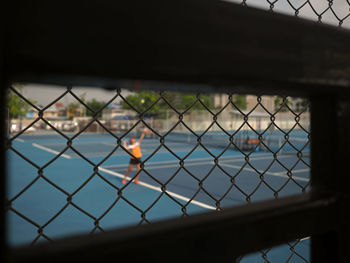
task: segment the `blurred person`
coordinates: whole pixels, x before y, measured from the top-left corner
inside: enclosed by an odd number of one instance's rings
[[[135,185],[141,183],[139,182],[140,170],[141,170],[140,165],[142,161],[141,159],[142,155],[141,148],[141,144],[146,134],[151,134],[153,133],[149,130],[145,128],[139,139],[138,138],[137,142],[134,136],[131,137],[129,141],[129,145],[128,146],[126,141],[124,141],[123,145],[126,150],[130,151],[132,155],[129,164],[128,168],[122,181],[122,184],[126,184],[126,180],[129,174],[132,170],[134,166],[135,165],[136,165],[138,174],[134,181]]]

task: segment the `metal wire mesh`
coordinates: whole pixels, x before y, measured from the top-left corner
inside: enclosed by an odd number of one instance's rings
[[[324,0],[320,1],[304,0],[276,0],[272,1],[268,0],[228,0],[231,2],[240,3],[245,6],[256,7],[268,10],[272,12],[278,12],[296,16],[299,17],[319,21],[317,22],[324,23],[349,28],[350,26],[350,4],[349,0]]]
[[[300,164],[309,169],[310,163],[306,152],[310,142],[310,133],[307,124],[303,118],[308,115],[308,104],[305,100],[301,109],[295,110],[290,104],[287,97],[280,98],[274,110],[268,109],[264,104],[261,96],[255,97],[254,105],[247,111],[242,110],[234,100],[234,94],[225,94],[226,102],[216,109],[210,107],[204,102],[201,94],[196,94],[194,100],[182,109],[178,109],[163,92],[154,93],[157,97],[143,111],[125,97],[121,89],[116,89],[113,96],[97,110],[90,107],[82,98],[77,95],[72,87],[68,87],[57,97],[44,107],[40,107],[14,87],[10,87],[9,91],[36,112],[36,117],[25,127],[16,132],[10,133],[6,143],[7,151],[14,153],[36,170],[37,175],[24,187],[14,195],[6,199],[5,210],[14,213],[37,229],[37,233],[32,242],[34,245],[41,237],[51,242],[52,238],[44,232],[46,228],[69,207],[73,207],[88,217],[92,222],[91,233],[98,231],[106,231],[99,222],[122,200],[138,212],[140,219],[138,224],[151,223],[148,213],[162,197],[166,196],[176,204],[181,212],[181,217],[189,216],[188,208],[202,193],[214,204],[213,208],[218,211],[225,209],[224,203],[230,193],[234,191],[240,194],[246,202],[250,202],[260,188],[264,186],[268,188],[273,198],[278,198],[288,184],[294,184],[300,193],[307,191],[311,185],[308,179],[301,184],[294,172]],[[148,157],[140,163],[140,168],[124,186],[118,187],[101,172],[106,161],[118,151],[122,151],[126,155],[133,156],[129,150],[123,145],[123,141],[129,136],[138,132],[141,129],[146,128],[153,132],[152,139],[155,145]],[[66,202],[52,217],[42,224],[15,208],[14,204],[31,188],[37,183],[40,178],[65,196]],[[13,142],[26,133],[41,121],[65,141],[65,148],[55,152],[53,159],[41,165],[16,149]],[[72,96],[80,105],[83,109],[92,113],[88,121],[84,122],[75,133],[69,135],[57,127],[45,117],[45,111],[68,95]],[[66,155],[70,151],[86,162],[84,164],[90,168],[89,176],[73,191],[68,191],[48,176],[47,168],[53,165],[58,158]],[[92,214],[78,204],[75,200],[78,193],[91,181],[98,177],[115,190],[115,198],[102,214],[96,215]],[[100,127],[99,131],[110,136],[116,140],[113,148],[96,162],[92,161],[86,152],[82,152],[75,144],[78,137],[94,125]],[[149,203],[146,208],[141,208],[125,196],[125,191],[140,173],[149,178],[160,189],[158,197]],[[102,112],[117,99],[124,103],[137,118],[123,131],[112,131],[106,122],[100,117]],[[147,166],[151,158],[165,151],[175,159],[176,171],[165,181],[161,181]],[[182,202],[168,189],[170,184],[178,175],[181,170],[187,173],[196,183],[197,187],[191,196]],[[188,162],[192,154],[200,149],[206,152],[211,162],[211,168],[203,174],[198,174],[189,169]],[[171,113],[173,121],[160,128],[156,121],[149,121],[144,117],[159,104],[166,105]],[[172,148],[170,137],[181,128],[182,132],[186,131],[193,137],[186,153],[182,155]],[[212,176],[214,169],[219,169],[227,179],[226,188],[221,191],[219,195],[211,192],[208,182]],[[252,171],[260,181],[250,192],[246,192],[238,180],[244,170]],[[194,128],[192,119],[188,117],[192,109],[198,107],[207,113],[205,118],[208,123],[205,129],[199,130]],[[227,151],[234,151],[241,156],[242,162],[235,173],[227,170],[229,166],[224,161]],[[235,128],[229,130],[221,121],[221,116],[229,109],[240,116],[239,123]],[[284,182],[277,188],[271,184],[267,178],[273,165],[279,165],[284,171],[278,175],[284,177]],[[263,169],[256,167],[254,154],[261,149],[270,157],[269,161]],[[207,143],[214,139],[210,134],[215,127],[216,131],[212,134],[220,132],[221,140],[220,151],[213,151],[213,146]],[[292,125],[282,128],[277,116],[284,112],[290,113]],[[253,116],[258,109],[265,118],[265,125],[254,127]],[[287,153],[294,156],[293,163],[287,165],[283,160],[282,150],[287,147],[292,150]],[[268,139],[272,129],[279,133],[279,144],[271,144]],[[305,138],[300,145],[295,146],[295,142],[292,138],[296,131],[303,134]],[[291,256],[300,256],[294,248],[300,241],[289,244]],[[260,252],[264,262],[268,262],[269,250],[265,250]],[[248,138],[255,140],[252,144],[248,144]],[[170,120],[169,112],[165,119]]]
[[[330,0],[317,1],[305,0],[296,1],[288,0],[276,0],[272,1],[268,0],[228,0],[228,1],[242,4],[244,6],[261,8],[273,12],[282,13],[319,22],[346,28],[350,28],[350,0],[340,0],[336,1]],[[291,252],[289,257],[285,262],[291,262],[293,256],[297,258],[296,261],[304,262],[308,262],[308,260],[298,253],[294,248],[301,242],[298,240],[293,243],[288,244]],[[264,262],[270,262],[268,256],[270,249],[261,251],[261,257]],[[242,261],[239,258],[237,262]]]

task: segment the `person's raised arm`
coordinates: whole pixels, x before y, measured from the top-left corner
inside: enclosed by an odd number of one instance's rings
[[[124,140],[123,145],[124,148],[128,150],[129,150],[129,147],[127,145],[126,140]]]
[[[154,133],[150,130],[146,128],[143,130],[143,132],[140,137],[138,141],[138,143],[141,143],[144,138],[145,134],[150,134]]]
[[[140,137],[138,141],[138,143],[141,143],[144,138],[146,130],[145,128],[143,131],[143,132]]]

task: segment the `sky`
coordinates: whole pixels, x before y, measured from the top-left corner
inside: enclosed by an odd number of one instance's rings
[[[65,92],[66,88],[62,86],[47,85],[37,84],[26,84],[21,91],[21,92],[25,97],[36,101],[36,104],[44,106],[48,104]],[[80,87],[73,87],[72,91],[80,98],[84,98],[88,101],[94,99],[105,102],[110,100],[117,92],[100,88]],[[72,102],[77,102],[75,98],[69,94],[60,100],[65,106]],[[122,95],[127,96],[132,93],[127,90],[122,90]],[[121,99],[117,98],[114,102],[116,103]]]

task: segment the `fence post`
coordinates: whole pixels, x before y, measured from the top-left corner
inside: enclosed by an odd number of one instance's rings
[[[5,183],[6,169],[5,164],[6,166],[5,153],[5,143],[8,130],[7,129],[7,123],[4,121],[7,119],[6,112],[6,95],[7,85],[4,72],[3,63],[2,50],[0,45],[0,103],[1,107],[0,114],[0,138],[1,142],[0,147],[0,197],[2,201],[2,206],[0,214],[0,261],[3,262],[5,261],[6,245],[5,240],[6,242],[6,229],[5,208],[4,210],[5,204]]]
[[[338,199],[338,206],[335,214],[333,215],[336,221],[337,229],[334,231],[312,237],[311,250],[311,254],[312,262],[332,262],[337,263],[348,261],[348,249],[346,244],[349,244],[349,224],[350,220],[346,212],[349,208],[349,193],[348,195],[349,185],[348,165],[350,162],[350,99],[339,99],[338,95],[330,94],[326,96],[313,96],[311,99],[311,118],[312,146],[311,173],[312,191],[315,196],[326,195],[336,196]]]
[[[337,214],[333,216],[337,217],[337,229],[335,246],[337,244],[337,251],[339,262],[349,262],[349,248],[350,242],[349,238],[350,234],[350,215],[349,211],[350,203],[350,196],[349,192],[350,184],[349,172],[350,156],[350,97],[345,97],[343,96],[337,100],[337,133],[335,138],[337,139],[337,153],[336,174],[335,181],[337,194],[339,195],[339,204]]]

